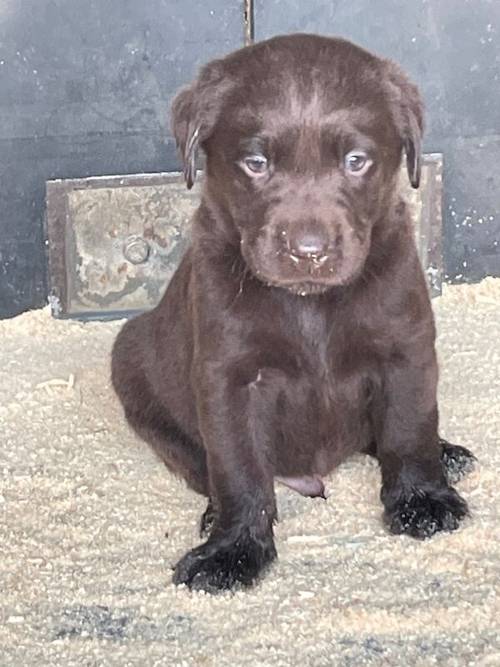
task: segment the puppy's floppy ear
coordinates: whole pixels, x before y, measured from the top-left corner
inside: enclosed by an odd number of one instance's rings
[[[184,165],[184,176],[188,189],[192,187],[196,174],[196,159],[199,137],[199,128],[195,125],[197,120],[194,113],[193,104],[195,96],[194,86],[183,88],[176,96],[172,104],[171,113],[171,128],[176,141],[177,148]]]
[[[424,127],[424,105],[417,86],[413,84],[402,70],[393,61],[385,61],[387,77],[387,86],[395,123],[399,130],[406,157],[406,162],[409,180],[413,188],[418,188],[420,183],[421,165],[422,139]]]
[[[231,87],[230,79],[224,75],[222,61],[214,61],[204,67],[200,72],[198,79],[190,85],[182,89],[174,98],[171,109],[171,127],[184,167],[184,175],[188,189],[193,186],[196,175],[196,160],[198,148],[211,134],[218,119],[224,98]]]

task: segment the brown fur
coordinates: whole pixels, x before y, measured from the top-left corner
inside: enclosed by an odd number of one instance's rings
[[[437,372],[433,315],[407,209],[397,190],[397,174],[404,149],[411,183],[418,187],[423,113],[418,91],[395,64],[378,58],[345,41],[308,35],[292,35],[249,46],[203,68],[197,80],[177,95],[172,107],[172,124],[190,187],[196,175],[196,149],[201,145],[207,158],[202,200],[193,222],[191,244],[158,307],[125,324],[113,350],[113,382],[130,424],[194,490],[211,498],[213,523],[208,541],[187,554],[176,567],[174,581],[210,591],[251,583],[275,556],[272,526],[276,518],[274,478],[319,479],[354,452],[370,451],[381,464],[386,522],[392,530],[420,537],[456,527],[467,505],[448,484],[441,460],[436,397]],[[363,176],[346,172],[345,153],[362,148],[373,162]],[[245,172],[241,161],[257,152],[268,159],[268,173],[257,178]]]

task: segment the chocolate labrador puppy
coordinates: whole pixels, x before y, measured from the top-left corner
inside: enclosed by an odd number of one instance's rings
[[[172,128],[181,154],[188,188],[194,183],[198,146],[206,153],[206,170],[201,203],[194,217],[191,244],[157,308],[126,323],[113,349],[112,379],[130,425],[193,490],[210,498],[201,524],[209,539],[183,557],[175,568],[174,583],[213,592],[252,583],[276,556],[272,525],[277,518],[274,485],[276,479],[308,496],[323,496],[323,478],[355,451],[371,453],[380,461],[385,522],[391,531],[423,539],[443,530],[455,530],[467,512],[466,503],[451,486],[447,468],[460,472],[473,458],[468,450],[445,443],[438,437],[437,376],[434,322],[425,279],[417,254],[408,208],[398,193],[398,173],[403,151],[412,186],[419,186],[423,113],[419,92],[398,67],[342,39],[301,34],[280,36],[242,49],[204,67],[194,83],[177,94],[172,107]]]

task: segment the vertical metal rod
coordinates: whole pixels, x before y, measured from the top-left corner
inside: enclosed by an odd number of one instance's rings
[[[245,45],[249,45],[253,43],[254,39],[254,0],[244,0],[244,15]]]

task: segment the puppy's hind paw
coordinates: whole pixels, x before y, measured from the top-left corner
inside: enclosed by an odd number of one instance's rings
[[[474,468],[477,459],[471,451],[464,447],[452,444],[440,437],[440,443],[442,448],[441,453],[441,459],[446,477],[449,484],[454,484],[471,472]]]
[[[416,488],[402,492],[391,502],[386,505],[384,520],[393,534],[405,534],[418,539],[424,539],[429,538],[439,531],[453,531],[457,529],[461,520],[468,514],[467,504],[452,487],[446,487],[442,489],[426,490]]]

